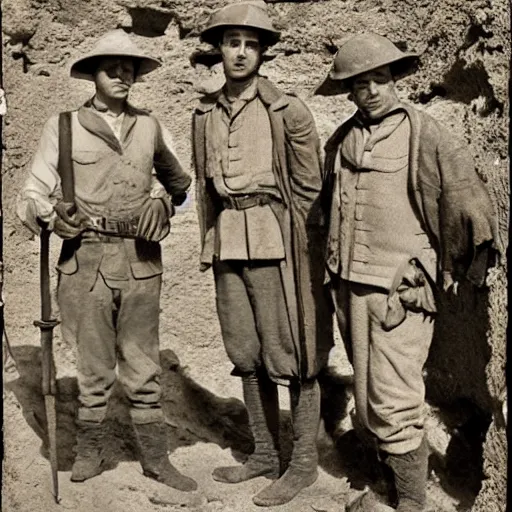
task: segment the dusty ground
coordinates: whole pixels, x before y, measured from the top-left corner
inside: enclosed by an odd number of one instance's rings
[[[215,0],[114,0],[79,2],[68,0],[2,0],[4,86],[8,93],[9,111],[4,121],[3,198],[4,212],[6,328],[17,365],[10,359],[4,372],[4,414],[3,511],[60,510],[123,512],[173,510],[241,512],[257,510],[249,498],[268,482],[263,478],[232,486],[215,482],[209,474],[216,465],[241,461],[252,445],[242,402],[240,381],[230,376],[231,366],[223,350],[215,310],[212,275],[198,272],[199,237],[193,197],[174,219],[171,236],[164,243],[165,267],[160,330],[164,396],[172,463],[199,482],[197,493],[180,493],[144,478],[134,457],[133,438],[122,393],[117,393],[111,407],[109,457],[112,469],[82,485],[69,482],[74,436],[73,416],[77,405],[73,347],[64,346],[55,330],[55,352],[58,371],[58,444],[62,503],[54,506],[47,455],[43,398],[40,393],[39,331],[31,324],[39,315],[38,280],[38,240],[30,240],[15,218],[15,199],[45,120],[54,113],[79,106],[92,94],[91,84],[68,79],[69,61],[87,50],[102,31],[120,26],[132,31],[138,43],[163,59],[163,67],[133,88],[133,104],[152,108],[171,130],[185,169],[190,167],[190,114],[200,90],[220,83],[219,70],[190,66],[189,56],[200,48],[196,32],[211,10],[223,2]],[[314,97],[310,93],[328,70],[333,52],[343,39],[366,28],[390,37],[404,47],[424,53],[418,74],[398,84],[402,97],[429,111],[467,141],[494,200],[502,233],[506,239],[508,216],[507,94],[508,60],[510,54],[509,7],[506,2],[451,0],[432,2],[380,0],[325,0],[306,2],[271,2],[271,14],[283,31],[283,39],[262,71],[281,88],[296,91],[312,109],[323,142],[353,107],[344,97]],[[429,397],[428,438],[431,451],[430,506],[437,512],[465,511],[502,512],[505,508],[507,449],[499,399],[504,385],[506,310],[506,269],[503,263],[490,290],[478,293],[466,288],[462,307],[450,310],[440,325],[426,374]],[[371,457],[347,430],[347,380],[351,374],[340,346],[333,356],[333,373],[323,381],[324,419],[318,441],[321,455],[319,480],[289,505],[275,508],[284,512],[344,511],[344,504],[369,483],[379,489]],[[282,394],[284,444],[290,435],[287,396]],[[51,239],[54,261],[59,245],[57,237]]]
[[[56,510],[63,508],[84,512],[94,510],[114,512],[162,510],[237,511],[259,510],[250,501],[251,496],[268,483],[263,477],[237,486],[216,483],[209,474],[216,465],[236,463],[251,449],[251,437],[247,427],[247,417],[241,402],[241,387],[238,379],[228,376],[231,368],[223,349],[215,316],[211,275],[198,273],[196,263],[198,235],[194,209],[190,206],[175,219],[172,235],[165,244],[165,282],[162,295],[161,351],[165,410],[168,423],[172,462],[184,472],[198,480],[199,490],[193,493],[184,493],[167,488],[142,476],[138,462],[134,460],[132,432],[127,424],[127,410],[121,393],[116,394],[110,413],[111,441],[108,454],[112,469],[82,485],[69,482],[74,432],[73,415],[77,405],[73,350],[63,346],[56,330],[55,349],[58,372],[58,447],[62,503],[58,507],[52,502],[50,474],[45,443],[44,401],[40,393],[39,334],[29,320],[37,317],[37,273],[25,272],[24,294],[14,293],[12,279],[8,314],[24,311],[25,323],[16,325],[10,320],[7,329],[17,367],[10,361],[4,376],[5,453],[3,491],[4,511]],[[274,509],[290,512],[338,511],[367,484],[372,483],[371,462],[361,463],[363,454],[351,432],[338,439],[337,448],[322,426],[319,442],[321,456],[319,480],[291,503]],[[430,498],[435,511],[469,510],[456,504],[471,501],[471,495],[461,487],[445,492],[436,480],[444,476],[438,467],[430,483]],[[339,405],[346,399],[344,379],[331,377],[324,390]],[[290,433],[287,395],[281,393],[284,445]],[[351,374],[339,346],[333,357],[338,376]],[[436,432],[432,447],[442,449],[446,440]],[[31,252],[38,252],[37,240],[25,242],[24,247]],[[327,412],[328,422],[333,413],[331,403]]]

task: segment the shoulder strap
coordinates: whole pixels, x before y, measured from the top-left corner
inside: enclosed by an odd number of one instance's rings
[[[63,201],[69,203],[74,203],[75,196],[73,167],[72,162],[72,140],[71,117],[71,112],[62,112],[59,116],[59,153],[57,170],[61,179],[61,184],[63,196]]]

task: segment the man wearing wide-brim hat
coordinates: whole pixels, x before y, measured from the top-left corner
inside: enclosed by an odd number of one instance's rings
[[[319,199],[322,182],[318,137],[311,113],[298,97],[283,93],[258,73],[264,50],[278,41],[279,33],[273,26],[263,1],[232,3],[213,14],[200,37],[220,50],[226,82],[222,89],[203,97],[193,116],[194,157],[197,180],[197,201],[202,243],[201,264],[203,269],[213,267],[216,289],[217,309],[225,348],[234,366],[233,375],[241,377],[244,398],[255,443],[254,451],[243,465],[215,468],[213,478],[219,482],[234,483],[262,476],[276,480],[254,496],[253,501],[262,507],[284,504],[316,480],[318,457],[316,442],[319,423],[320,395],[316,375],[325,364],[332,343],[331,316],[323,287],[323,252],[324,240]],[[279,429],[279,408],[277,384],[289,387],[294,436],[291,462],[283,473],[280,468]]]
[[[330,208],[329,230],[326,262],[341,332],[354,369],[356,413],[359,421],[376,441],[382,460],[392,471],[398,497],[397,510],[404,512],[423,511],[425,506],[428,456],[424,432],[424,407],[425,391],[422,373],[432,339],[438,293],[456,293],[458,280],[466,279],[478,286],[483,285],[496,234],[492,205],[467,148],[428,114],[398,100],[394,82],[413,71],[417,58],[414,54],[401,52],[390,40],[376,34],[368,33],[355,36],[340,47],[328,78],[318,90],[349,94],[349,98],[357,105],[357,111],[336,130],[325,146],[325,169]],[[394,509],[373,501],[372,494],[365,494],[348,508],[352,511]]]
[[[62,336],[69,346],[76,346],[79,394],[76,458],[72,470],[71,480],[82,482],[104,471],[102,449],[105,442],[105,417],[118,366],[119,377],[130,403],[130,413],[135,429],[144,474],[167,485],[186,491],[196,489],[196,483],[176,470],[170,463],[167,455],[166,432],[161,402],[158,326],[162,267],[160,242],[169,232],[169,218],[185,198],[192,179],[183,170],[175,154],[169,133],[154,116],[129,104],[127,100],[131,86],[139,77],[156,69],[161,63],[140,50],[122,29],[105,34],[90,52],[73,63],[70,76],[94,81],[96,94],[85,105],[65,115],[51,117],[44,126],[39,146],[33,158],[27,179],[19,197],[18,214],[26,226],[37,234],[42,223],[64,239],[58,266],[59,280],[57,294],[61,315]]]

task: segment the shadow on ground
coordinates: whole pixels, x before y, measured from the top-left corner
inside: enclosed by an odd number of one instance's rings
[[[254,441],[248,425],[248,415],[243,403],[237,399],[218,397],[192,380],[180,363],[175,353],[169,349],[160,352],[161,367],[162,403],[166,422],[168,426],[168,445],[171,453],[178,448],[199,442],[214,443],[224,449],[231,448],[235,459],[241,462],[254,448]],[[41,454],[48,459],[48,434],[44,398],[41,392],[41,351],[39,347],[27,345],[12,348],[12,356],[15,362],[18,375],[16,379],[5,383],[5,389],[13,392],[22,408],[23,415],[27,423],[42,441]],[[105,449],[105,466],[107,470],[115,468],[120,462],[137,460],[135,436],[129,414],[129,404],[120,385],[116,383],[110,402],[106,422],[107,438],[104,443]],[[73,463],[76,431],[75,418],[78,407],[78,389],[76,377],[64,377],[57,380],[56,412],[57,416],[57,446],[59,471],[70,471]],[[284,463],[290,460],[291,453],[291,424],[289,411],[282,411],[280,431]]]
[[[161,350],[163,406],[169,433],[168,438],[170,451],[199,442],[215,443],[224,449],[231,448],[234,458],[241,462],[253,449],[254,443],[248,424],[247,412],[242,402],[234,398],[218,397],[192,380],[172,350]],[[336,478],[347,478],[351,488],[360,490],[367,486],[382,494],[386,491],[388,484],[380,466],[375,449],[357,434],[355,430],[345,431],[338,426],[346,420],[351,391],[350,379],[327,373],[319,377],[322,393],[322,417],[325,430],[319,442],[320,466],[329,474]],[[483,430],[481,425],[473,425],[476,415],[466,415],[462,429],[458,420],[454,422],[453,413],[444,413],[443,421],[448,425],[453,425],[453,434],[445,456],[433,453],[430,458],[430,469],[435,471],[442,489],[462,503],[470,505],[479,487],[473,475],[481,476],[481,438],[475,439],[473,434]],[[12,349],[19,377],[5,384],[5,389],[13,392],[22,408],[25,420],[42,441],[41,453],[48,458],[47,427],[44,400],[41,390],[41,352],[38,346],[20,346]],[[120,462],[136,460],[135,438],[129,415],[129,405],[121,388],[117,386],[112,396],[107,417],[108,433],[105,456],[107,469],[114,469]],[[65,377],[58,380],[58,393],[56,401],[57,418],[58,466],[60,471],[70,471],[74,457],[75,431],[74,420],[78,405],[78,392],[76,378]],[[282,411],[280,436],[284,463],[290,460],[292,431],[289,411]]]
[[[430,447],[429,466],[429,474],[437,483],[445,493],[459,502],[459,510],[470,510],[480,489],[484,475],[482,469],[482,453],[484,440],[491,418],[483,413],[471,400],[457,399],[435,409],[435,413],[450,434],[450,439],[445,453],[439,453]],[[321,452],[320,464],[331,475],[340,478],[346,476],[352,489],[362,490],[366,485],[381,495],[394,492],[391,476],[379,461],[375,445],[362,431],[352,429],[347,431],[338,427],[347,421],[347,408],[352,392],[351,378],[326,372],[319,377],[322,393],[322,415],[326,432],[332,441],[335,449],[335,453]],[[427,440],[439,434],[430,430],[427,434]],[[336,464],[322,463],[322,459],[326,460],[336,460]]]
[[[232,447],[237,458],[253,449],[253,439],[249,429],[246,409],[239,400],[232,398],[221,398],[201,387],[187,376],[174,352],[170,350],[161,350],[163,407],[169,433],[168,438],[170,451],[201,441],[218,444],[222,448]],[[15,380],[5,383],[5,389],[13,392],[21,406],[25,420],[42,441],[41,453],[48,458],[48,440],[44,398],[41,392],[41,349],[34,346],[19,346],[12,349],[19,377]],[[135,437],[129,414],[129,405],[120,386],[116,383],[107,414],[107,425],[108,437],[104,445],[106,449],[105,457],[108,470],[116,467],[119,462],[136,460]],[[56,399],[58,467],[60,471],[70,471],[73,462],[76,429],[74,421],[78,406],[78,388],[76,378],[64,377],[57,380],[58,393]]]

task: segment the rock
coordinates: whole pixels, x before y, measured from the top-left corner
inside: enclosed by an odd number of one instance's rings
[[[31,3],[27,0],[2,0],[2,32],[8,36],[13,44],[20,42],[26,44],[35,33],[39,23],[39,12],[31,7]]]

